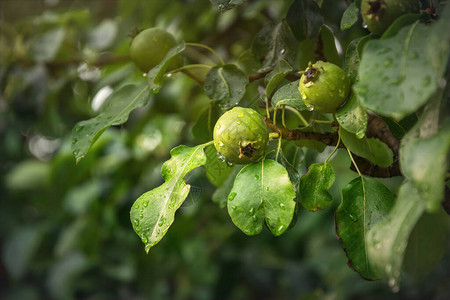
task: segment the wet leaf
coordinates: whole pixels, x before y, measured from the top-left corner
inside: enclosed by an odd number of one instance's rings
[[[208,73],[205,81],[204,88],[205,92],[212,101],[216,101],[222,109],[227,110],[238,104],[246,92],[246,87],[249,81],[245,73],[235,65],[231,64],[221,66],[217,66],[211,69]]]
[[[352,2],[347,8],[344,12],[343,16],[342,17],[340,27],[342,31],[347,29],[354,25],[357,21],[359,16],[359,10],[355,3],[356,2]]]
[[[366,36],[358,38],[350,42],[347,48],[345,58],[345,70],[348,76],[353,83],[357,81],[358,73],[358,68],[360,63],[363,46],[364,46],[366,42],[374,38],[374,35],[366,35]]]
[[[72,150],[75,157],[78,162],[84,157],[92,146],[108,127],[125,123],[128,119],[130,112],[135,109],[146,105],[149,99],[148,85],[144,84],[137,85],[135,84],[128,84],[113,92],[107,99],[101,114],[91,119],[82,121],[76,124],[72,131]]]
[[[323,17],[319,6],[316,1],[310,0],[295,0],[291,5],[289,9],[286,17],[286,21],[292,29],[295,36],[299,41],[306,39],[313,39],[317,37],[319,33],[321,27],[323,23]]]
[[[286,170],[282,165],[272,160],[267,159],[257,163],[246,165],[239,173],[236,177],[233,187],[228,197],[228,212],[234,224],[247,235],[255,235],[261,232],[265,220],[269,229],[275,236],[279,236],[287,229],[291,222],[295,211],[295,192]]]
[[[226,11],[234,8],[242,4],[248,1],[246,0],[210,0],[211,4],[216,7],[219,11]]]
[[[266,97],[270,97],[277,86],[284,77],[292,71],[292,67],[284,60],[280,60],[280,61],[270,73],[265,77],[266,87]]]
[[[328,191],[331,187],[335,179],[335,174],[333,168],[327,163],[318,163],[310,165],[308,172],[300,179],[300,201],[304,208],[310,211],[316,211],[324,209],[330,206],[333,200],[332,196]]]
[[[367,238],[370,229],[377,224],[383,221],[394,203],[395,197],[386,187],[375,179],[363,177],[358,177],[349,183],[342,191],[342,201],[336,212],[335,218],[336,228],[336,233],[341,241],[348,258],[348,262],[351,267],[363,277],[367,279],[379,279],[382,273],[371,266],[371,261],[368,252],[369,245]]]
[[[218,156],[218,152],[214,146],[215,145],[213,145],[206,147],[205,152],[207,157],[207,161],[205,165],[206,175],[210,182],[216,186],[216,187],[220,187],[224,182],[227,178],[230,173],[233,169],[233,167],[228,165],[225,161],[220,159]]]
[[[347,131],[356,135],[359,139],[364,137],[366,131],[368,120],[368,115],[365,108],[361,106],[358,99],[354,93],[352,93],[346,104],[340,108],[336,112],[336,118],[340,126],[342,127]]]
[[[165,181],[162,185],[140,196],[134,203],[130,212],[130,218],[134,229],[145,245],[146,253],[161,240],[173,222],[175,213],[189,194],[190,187],[183,179],[190,171],[206,163],[207,159],[204,152],[205,144],[192,147],[193,148],[182,145],[171,150],[171,159],[165,162],[162,167],[161,173]]]
[[[450,18],[442,17],[435,23],[431,25],[421,24],[417,22],[400,30],[397,35],[390,38],[370,41],[366,44],[359,68],[359,81],[354,87],[362,103],[369,109],[381,115],[391,117],[397,121],[422,107],[438,88],[448,60],[450,48]],[[381,80],[372,80],[377,77]]]
[[[203,143],[213,140],[213,132],[214,126],[216,122],[220,116],[221,112],[217,105],[211,104],[207,106],[209,107],[204,108],[200,115],[198,119],[192,128],[192,132],[195,138],[199,141]]]
[[[302,98],[298,88],[299,86],[299,79],[297,81],[287,84],[279,88],[274,94],[271,101],[274,107],[282,107],[283,105],[287,105],[292,107],[298,110],[298,111],[302,111],[307,110],[306,106]]]

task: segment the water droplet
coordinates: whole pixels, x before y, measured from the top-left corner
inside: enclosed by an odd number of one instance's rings
[[[252,207],[249,211],[250,212],[248,212],[250,216],[253,215],[254,215],[255,211],[256,210]]]
[[[286,51],[286,49],[282,49],[280,52],[280,54],[284,54]]]
[[[221,147],[224,145],[222,141],[218,141],[218,146]]]
[[[144,207],[147,207],[149,202],[150,201],[145,201],[143,204]]]
[[[139,204],[136,204],[135,207],[136,210],[139,209],[140,205],[139,207]]]
[[[270,187],[266,187],[266,191],[269,191],[270,189]]]
[[[220,124],[217,124],[216,127],[218,130],[222,127],[221,126]]]
[[[79,154],[79,150],[75,150],[71,153],[73,153],[73,155],[77,156]]]
[[[365,135],[365,128],[361,129],[356,132],[356,136],[358,139],[362,139]]]
[[[162,216],[158,224],[159,227],[161,227],[165,224],[166,218],[163,216]]]
[[[159,93],[160,89],[161,88],[156,87],[151,89],[152,93],[156,93],[154,94]]]
[[[225,164],[226,163],[228,167],[232,167],[234,164],[231,162],[225,160]]]
[[[259,175],[254,175],[254,178],[257,180],[259,180]]]
[[[306,101],[307,97],[305,93],[301,91],[301,96],[304,101],[305,99]]]
[[[281,203],[279,203],[280,208],[284,210],[285,208],[285,204]]]
[[[145,245],[148,241],[147,237],[143,234],[140,234],[142,235],[140,236],[141,238],[141,240]]]
[[[258,221],[258,217],[255,215],[253,215],[252,218],[254,222],[257,222]]]
[[[167,78],[171,78],[173,74],[171,73],[169,73],[164,76]]]
[[[363,27],[363,28],[367,29],[367,25],[364,21],[362,25]]]
[[[234,212],[237,208],[237,206],[232,206],[232,210],[233,208]]]
[[[142,73],[143,78],[144,77],[147,77],[147,73]]]
[[[280,225],[277,230],[279,232],[280,232],[284,229],[284,225]]]
[[[358,217],[354,215],[350,214],[349,215],[350,218],[353,222],[357,222],[358,221]]]
[[[241,118],[244,117],[244,113],[241,113],[237,116]]]
[[[145,215],[141,213],[139,217],[142,219],[144,216]]]
[[[314,106],[310,104],[306,104],[306,107],[308,111],[313,111],[314,110]]]
[[[139,224],[139,220],[137,219],[136,218],[133,222],[135,226],[138,226]]]
[[[218,10],[222,10],[221,11],[226,9],[225,5],[224,4],[220,4],[217,6]]]
[[[78,140],[79,139],[75,138],[72,140],[72,144],[76,144]]]
[[[233,201],[237,194],[238,193],[232,192],[234,193],[230,193],[228,197],[229,202],[230,201]]]
[[[242,123],[242,121],[241,120],[237,120],[236,124],[239,125],[243,124]]]
[[[220,160],[223,162],[226,162],[226,160],[224,156],[219,152],[217,152],[217,156],[219,159]]]
[[[388,67],[392,65],[392,59],[391,58],[387,58],[383,63],[385,67]]]
[[[79,131],[83,130],[84,126],[82,125],[81,125],[76,128],[76,132],[81,132]]]

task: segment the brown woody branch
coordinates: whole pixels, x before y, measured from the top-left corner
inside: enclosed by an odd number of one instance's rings
[[[381,167],[374,164],[366,159],[353,154],[353,156],[358,167],[362,174],[373,177],[386,178],[401,175],[398,159],[399,142],[393,135],[383,120],[375,116],[370,116],[366,133],[368,137],[374,137],[385,143],[394,152],[394,160],[393,164],[387,167]],[[303,140],[301,139],[313,140],[321,142],[328,146],[336,146],[338,142],[339,136],[337,132],[328,132],[324,133],[312,132],[303,132],[299,130],[292,130],[279,125],[274,125],[270,119],[265,118],[265,121],[269,129],[274,132],[278,132],[283,139],[290,140]],[[340,143],[338,148],[346,148],[344,144]],[[352,165],[351,169],[355,170],[354,166]]]

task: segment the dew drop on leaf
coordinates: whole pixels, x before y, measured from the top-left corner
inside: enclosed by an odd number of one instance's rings
[[[234,198],[235,198],[237,194],[234,192],[232,194],[231,192],[229,196],[228,197],[229,202],[230,201],[234,200]]]
[[[249,211],[249,215],[252,216],[250,215],[254,215],[255,211],[256,210],[252,207]]]
[[[241,120],[237,120],[236,124],[239,125],[243,124],[242,123],[242,121]]]
[[[135,219],[133,222],[135,226],[138,226],[139,224],[139,220]]]
[[[221,127],[220,123],[219,125],[218,123],[216,126],[217,129],[220,129]]]
[[[145,245],[148,241],[147,237],[143,234],[141,234],[141,240]]]
[[[313,111],[314,110],[314,106],[310,104],[306,104],[306,107],[308,111]]]
[[[237,206],[232,206],[232,210],[233,208],[234,212],[237,208]]]
[[[356,132],[356,136],[358,139],[362,139],[364,137],[365,133],[365,129],[360,129],[360,130]]]
[[[259,175],[254,175],[254,178],[257,180],[259,180]]]
[[[72,144],[76,144],[78,141],[77,137],[76,139],[75,137],[72,141]]]
[[[357,222],[358,221],[358,217],[351,214],[349,214],[350,219],[354,222]]]
[[[269,191],[270,189],[270,187],[266,187],[266,191]]]
[[[83,130],[84,126],[82,124],[80,127],[79,125],[76,129],[76,132],[81,132],[79,131]]]
[[[279,232],[280,232],[284,229],[284,225],[280,225],[277,230]]]
[[[143,73],[142,75],[143,77],[147,77],[147,73]]]
[[[280,208],[284,210],[285,208],[285,204],[281,203],[279,203]]]
[[[149,202],[148,200],[144,202],[143,205],[145,207],[147,207]]]
[[[252,218],[254,222],[257,222],[258,221],[258,217],[255,215],[253,215]]]
[[[224,145],[222,141],[219,141],[218,144],[221,148],[223,145]]]

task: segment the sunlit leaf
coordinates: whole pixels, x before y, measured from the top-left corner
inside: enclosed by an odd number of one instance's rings
[[[279,236],[287,229],[291,222],[295,209],[295,192],[286,170],[282,165],[272,160],[267,159],[257,163],[248,165],[243,168],[236,177],[233,187],[228,197],[228,212],[234,224],[247,235],[254,235],[260,233],[265,220],[269,229],[275,236]]]
[[[233,169],[233,167],[229,166],[226,162],[218,157],[218,152],[214,146],[215,145],[213,145],[206,147],[205,152],[207,157],[207,161],[205,165],[206,175],[210,182],[217,187],[221,186],[228,177],[228,176]]]
[[[101,114],[91,119],[79,122],[75,126],[72,131],[72,150],[78,163],[83,158],[92,146],[107,128],[113,125],[120,125],[126,122],[128,119],[130,112],[135,109],[146,105],[149,99],[148,85],[144,84],[139,85],[133,84],[129,84],[122,87],[109,96],[106,104]]]
[[[386,39],[369,41],[366,45],[359,68],[359,81],[354,88],[364,105],[371,110],[384,116],[388,116],[398,120],[408,115],[424,105],[437,89],[446,67],[450,48],[450,18],[444,17],[432,25],[421,24],[417,22],[400,30],[397,35]]]
[[[386,214],[388,213],[395,201],[395,197],[385,186],[373,178],[359,177],[349,183],[342,191],[342,201],[336,212],[335,218],[336,226],[336,233],[341,241],[347,255],[350,266],[363,277],[367,279],[379,279],[382,273],[371,266],[371,261],[368,255],[368,249],[370,246],[367,239],[368,232],[374,226],[385,219]]]
[[[192,148],[182,145],[171,150],[171,159],[165,162],[162,167],[161,173],[165,181],[162,185],[150,191],[145,193],[136,200],[133,205],[130,212],[130,218],[134,229],[144,243],[146,252],[161,240],[173,222],[176,210],[180,207],[188,195],[190,190],[190,185],[186,184],[183,178],[192,170],[206,163],[207,159],[204,152],[205,144],[192,147]]]

